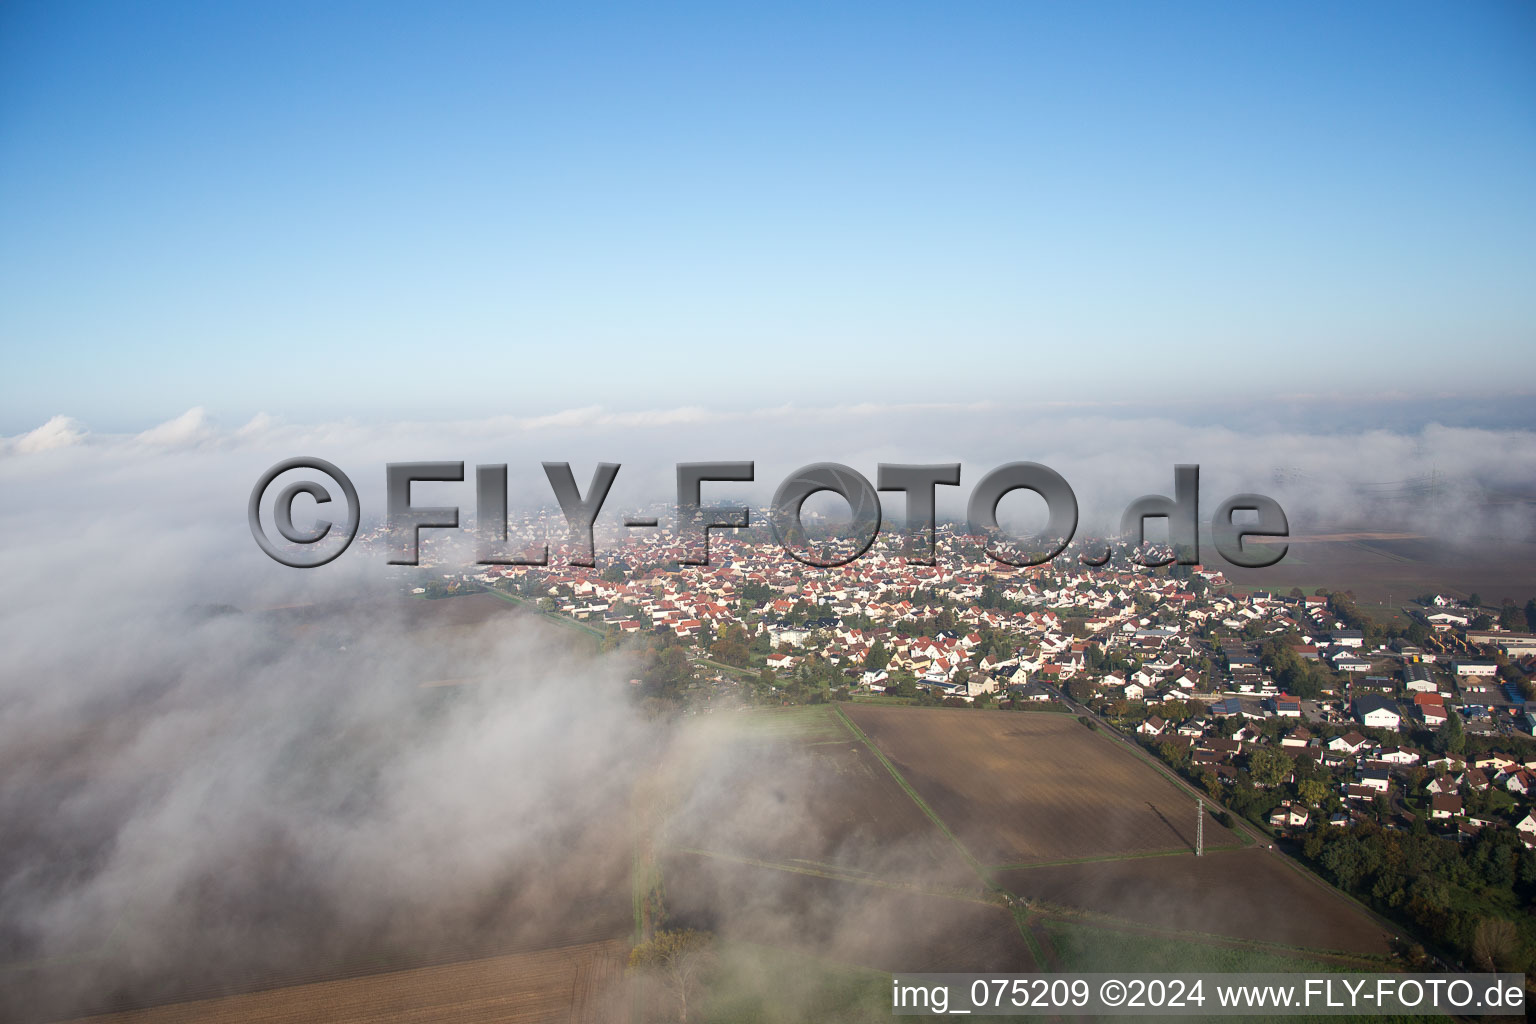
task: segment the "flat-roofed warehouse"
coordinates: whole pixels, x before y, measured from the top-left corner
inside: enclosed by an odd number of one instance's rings
[[[1512,657],[1536,652],[1536,634],[1488,630],[1468,630],[1465,635],[1469,643],[1478,646],[1496,646]]]

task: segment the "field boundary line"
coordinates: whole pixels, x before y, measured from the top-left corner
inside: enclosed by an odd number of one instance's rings
[[[695,664],[706,665],[746,679],[758,679],[758,673],[754,673],[750,668],[740,667],[717,661],[703,655],[700,655],[690,660]]]
[[[478,583],[479,587],[521,608],[564,627],[578,630],[599,639],[605,637],[605,632],[587,623],[556,612],[547,612],[540,609],[521,596],[514,595],[488,584]]]
[[[1178,847],[1164,850],[1131,852],[1088,857],[996,865],[988,867],[988,871],[1019,871],[1041,868],[1093,863],[1104,863],[1117,861],[1176,856],[1195,856],[1188,847]],[[1205,848],[1208,854],[1217,854],[1229,852],[1237,852],[1250,848],[1239,844]]]
[[[912,882],[906,882],[869,875],[850,874],[815,862],[803,862],[808,866],[798,866],[794,863],[770,861],[716,851],[685,847],[667,847],[669,852],[722,860],[727,862],[850,883],[867,885],[988,906],[1001,906],[1001,904],[964,890],[947,890],[928,887]]]
[[[868,975],[888,979],[893,976],[893,972],[809,953],[794,948],[735,938],[721,938],[722,945],[750,950],[766,950],[789,959],[804,961],[810,966],[855,975]]]
[[[895,781],[923,812],[951,841],[983,883],[989,887],[995,887],[985,868],[971,853],[942,820],[905,779],[896,767],[862,730],[847,715],[841,708],[837,707],[834,712],[855,737],[872,751],[889,772]]]
[[[1030,925],[1030,911],[1016,902],[1010,908],[1012,917],[1016,927],[1027,946],[1034,961],[1037,971],[1050,971],[1049,962],[1046,953]]]

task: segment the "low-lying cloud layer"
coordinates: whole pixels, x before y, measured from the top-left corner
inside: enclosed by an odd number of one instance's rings
[[[1219,412],[1221,403],[1135,406],[1064,402],[1011,406],[994,402],[742,408],[694,406],[631,412],[589,407],[533,416],[438,422],[285,424],[262,413],[236,428],[221,427],[200,407],[136,434],[98,434],[65,415],[0,442],[0,474],[22,480],[75,473],[155,472],[154,466],[184,455],[212,489],[230,488],[229,500],[280,457],[316,454],[347,470],[364,496],[364,517],[382,518],[383,465],[392,461],[438,460],[508,464],[512,506],[549,506],[554,501],[538,465],[544,461],[570,461],[583,485],[598,460],[623,464],[608,507],[673,501],[676,462],[749,459],[758,467],[753,485],[714,485],[705,500],[765,502],[781,479],[800,466],[825,461],[846,463],[873,480],[878,462],[962,462],[961,487],[938,489],[940,515],[960,518],[971,486],[997,464],[1020,460],[1041,462],[1063,474],[1077,493],[1083,531],[1113,531],[1126,502],[1143,493],[1171,493],[1174,464],[1200,464],[1204,515],[1229,494],[1252,490],[1281,500],[1298,534],[1352,527],[1410,530],[1458,544],[1486,538],[1529,540],[1536,474],[1536,423],[1524,403],[1499,403],[1493,423],[1476,403],[1389,398],[1371,402],[1310,399]],[[468,510],[473,506],[472,469],[463,487],[430,491]],[[1003,505],[1019,522],[1031,522],[1027,499],[1020,495]],[[887,497],[887,515],[902,515],[900,497]]]
[[[941,501],[940,514],[959,515],[971,484],[995,465],[1024,458],[1057,468],[1076,488],[1086,529],[1105,529],[1134,495],[1170,491],[1175,462],[1201,463],[1206,511],[1228,493],[1253,489],[1281,500],[1297,533],[1359,523],[1406,528],[1462,543],[1493,535],[1530,540],[1536,436],[1530,429],[1424,425],[1408,431],[1244,430],[1081,408],[1034,410],[943,404],[914,408],[603,411],[439,424],[282,424],[263,416],[230,430],[197,409],[136,435],[100,435],[65,417],[0,442],[0,548],[5,553],[0,688],[0,951],[12,965],[0,1015],[24,1017],[165,998],[433,949],[503,948],[625,933],[631,787],[671,748],[673,733],[627,700],[628,663],[578,654],[540,626],[503,617],[465,626],[426,618],[393,592],[381,560],[354,551],[319,571],[277,566],[255,548],[244,520],[248,491],[265,468],[288,455],[319,455],[349,470],[361,490],[365,517],[382,512],[383,463],[421,458],[510,463],[514,504],[552,504],[540,461],[570,461],[582,483],[598,459],[625,464],[605,511],[673,498],[675,462],[705,459],[757,460],[755,486],[719,485],[706,501],[764,500],[787,472],[812,461],[844,461],[873,478],[877,462],[963,462],[962,486]],[[783,761],[777,827],[800,828],[795,804],[814,784]],[[742,822],[768,819],[700,783],[682,807],[734,807]],[[709,779],[749,777],[761,768],[756,761],[717,763]],[[429,494],[473,508],[472,481]],[[713,836],[736,827],[713,811]]]

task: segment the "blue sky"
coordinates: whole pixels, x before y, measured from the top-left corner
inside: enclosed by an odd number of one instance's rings
[[[261,410],[297,421],[536,413],[593,403],[617,408],[961,399],[1155,401],[1159,395],[1430,394],[1536,393],[1536,6],[1514,3],[805,5],[344,5],[11,3],[0,8],[0,430],[14,434],[63,413],[105,430],[137,430],[199,404],[232,425]]]

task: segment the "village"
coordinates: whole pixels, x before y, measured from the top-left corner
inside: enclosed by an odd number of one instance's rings
[[[614,642],[680,648],[688,660],[671,659],[670,694],[692,715],[752,703],[814,703],[839,699],[1063,711],[1084,715],[1135,739],[1218,801],[1283,836],[1368,821],[1384,828],[1421,829],[1463,841],[1486,829],[1511,828],[1526,846],[1536,848],[1536,708],[1530,676],[1536,669],[1536,641],[1524,610],[1510,605],[1486,611],[1445,595],[1426,595],[1410,607],[1407,628],[1384,628],[1357,609],[1349,595],[1242,590],[1200,565],[1150,569],[1122,559],[1096,568],[1079,563],[1072,549],[1050,564],[1019,569],[981,556],[980,541],[941,524],[936,566],[904,558],[899,537],[882,537],[863,559],[827,570],[796,563],[768,538],[718,532],[711,537],[711,565],[685,566],[683,548],[663,531],[624,538],[593,568],[562,566],[555,550],[546,566],[500,566],[436,573],[418,595],[448,587],[486,587],[520,597],[549,614],[584,624]]]

